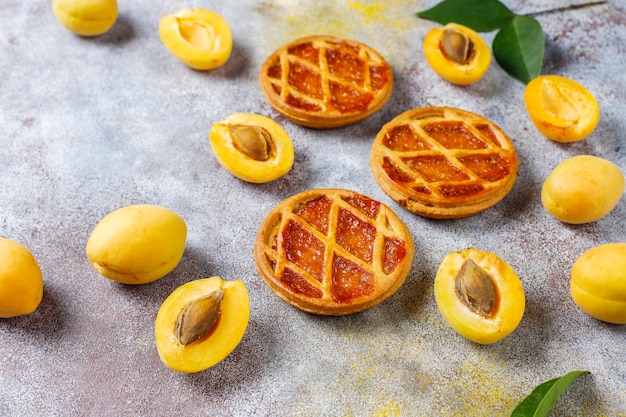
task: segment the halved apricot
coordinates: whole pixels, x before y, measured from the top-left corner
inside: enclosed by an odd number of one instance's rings
[[[235,113],[223,120],[215,123],[210,130],[210,143],[219,163],[233,175],[245,181],[257,183],[263,183],[275,180],[283,176],[291,169],[294,159],[294,151],[290,137],[280,125],[267,117],[255,114]]]
[[[511,333],[521,321],[525,307],[525,293],[520,279],[510,266],[493,253],[469,248],[461,251],[449,253],[442,262],[435,278],[434,289],[436,301],[441,314],[454,330],[469,340],[481,344],[489,344],[500,340]]]
[[[212,277],[189,282],[175,289],[163,302],[158,312],[155,323],[155,335],[158,353],[164,364],[174,371],[185,373],[196,373],[212,367],[223,360],[235,349],[242,339],[247,328],[250,314],[250,305],[247,289],[241,280],[225,281],[218,277]]]
[[[192,10],[184,9],[174,14],[163,15],[159,25],[159,34],[163,43],[174,56],[189,67],[199,70],[208,70],[216,68],[226,63],[232,51],[233,44],[231,31],[227,21],[215,12],[200,8]]]
[[[487,71],[491,62],[491,53],[489,47],[477,32],[465,26],[454,23],[450,23],[444,26],[431,29],[427,34],[423,42],[423,49],[426,60],[437,74],[451,83],[465,85],[478,81]]]
[[[532,122],[541,133],[548,138],[560,142],[573,142],[582,140],[592,133],[599,121],[600,113],[598,102],[592,94],[584,86],[573,80],[557,75],[544,75],[535,78],[526,85],[524,99],[527,111]]]

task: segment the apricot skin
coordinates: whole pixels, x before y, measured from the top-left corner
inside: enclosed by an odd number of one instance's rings
[[[189,282],[179,287],[168,296],[159,309],[155,323],[155,335],[158,352],[163,363],[172,370],[183,373],[196,373],[212,367],[223,360],[238,346],[246,331],[250,314],[250,305],[247,289],[241,280],[225,281],[218,277],[212,277]],[[208,336],[186,345],[182,346],[176,338],[175,332],[176,322],[179,314],[189,302],[208,293],[212,290],[220,287],[224,290],[220,317],[210,332]]]
[[[168,208],[156,205],[141,204],[123,207],[108,214],[93,229],[86,246],[86,253],[94,269],[107,278],[126,284],[145,284],[162,278],[174,269],[181,260],[186,244],[187,231],[185,222],[179,215]]]
[[[118,13],[118,6],[116,0],[53,0],[52,8],[55,16],[62,25],[69,30],[78,35],[88,37],[101,35],[105,33],[113,26],[117,19]]]
[[[609,243],[592,248],[583,253],[574,263],[571,271],[570,286],[571,297],[581,310],[593,317],[602,321],[615,324],[626,324],[626,243]]]
[[[583,86],[575,81],[561,76],[553,75],[544,75],[535,78],[527,84],[524,95],[525,106],[531,120],[539,132],[551,140],[564,143],[580,141],[590,135],[595,129],[599,122],[600,112],[598,103],[594,96]]]
[[[209,137],[211,146],[220,165],[236,177],[244,181],[255,183],[266,183],[277,179],[285,175],[292,167],[294,159],[294,149],[290,138],[281,126],[271,119],[261,115],[241,113],[235,113],[225,119],[214,124],[211,128]],[[260,126],[268,132],[272,139],[274,149],[269,159],[265,161],[258,161],[247,157],[234,146],[229,130],[231,125],[239,125]]]
[[[0,318],[10,318],[29,314],[35,311],[39,306],[43,296],[43,280],[41,271],[37,262],[29,250],[18,242],[4,238],[0,238]]]
[[[461,251],[449,253],[442,262],[435,278],[434,289],[436,302],[440,312],[444,318],[454,330],[462,336],[478,344],[489,344],[499,341],[515,330],[522,319],[525,307],[525,293],[520,279],[510,266],[493,253],[470,248]],[[455,291],[455,279],[464,262],[469,257],[491,277],[496,287],[497,300],[493,311],[489,317],[484,317],[473,312],[460,300]]]
[[[231,55],[233,43],[231,30],[226,20],[216,13],[205,9],[183,9],[174,14],[167,14],[162,17],[159,26],[159,34],[162,42],[173,55],[186,65],[197,70],[208,70],[217,68],[225,64]]]
[[[552,215],[561,221],[572,224],[580,224],[598,221],[612,211],[622,197],[625,185],[624,176],[618,167],[608,160],[590,155],[578,155],[565,160],[555,167],[546,179],[542,187],[541,197],[544,208]]]
[[[491,53],[489,47],[477,32],[467,27],[454,23],[449,23],[448,25],[431,29],[427,34],[423,42],[423,49],[425,57],[433,70],[441,77],[454,84],[461,85],[467,85],[475,82],[482,78],[489,68],[491,61]],[[471,39],[474,44],[474,51],[471,57],[467,63],[460,64],[448,58],[442,49],[441,45],[443,33],[447,29],[452,29],[462,33]]]

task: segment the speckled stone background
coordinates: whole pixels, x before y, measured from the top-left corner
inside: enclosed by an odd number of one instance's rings
[[[482,80],[468,87],[452,86],[435,75],[422,56],[421,41],[433,24],[414,15],[438,1],[300,0],[232,1],[119,0],[119,20],[108,34],[91,39],[74,36],[54,20],[50,1],[3,0],[0,6],[0,234],[25,244],[38,260],[45,278],[44,298],[38,310],[27,317],[0,320],[0,416],[437,416],[506,416],[538,384],[579,368],[592,372],[576,380],[555,406],[550,416],[626,416],[626,327],[601,323],[580,312],[569,296],[569,271],[576,257],[595,245],[626,240],[626,201],[595,224],[576,226],[560,223],[543,210],[539,196],[542,182],[557,163],[571,156],[590,153],[611,160],[626,173],[626,71],[626,5],[617,0],[594,6],[537,15],[546,35],[545,73],[561,74],[583,83],[599,99],[602,115],[597,131],[580,143],[565,145],[549,141],[534,130],[523,104],[524,85],[508,76],[495,62]],[[417,244],[414,265],[405,285],[387,301],[361,314],[338,318],[318,317],[300,312],[275,297],[257,276],[251,252],[257,229],[265,215],[285,197],[315,187],[341,187],[367,194],[390,205],[408,225]],[[405,110],[428,105],[459,107],[482,114],[501,126],[515,142],[521,162],[519,177],[511,193],[495,207],[479,215],[456,221],[435,221],[417,217],[393,203],[374,182],[368,163],[371,142],[383,124]],[[281,45],[300,36],[322,33],[357,39],[379,50],[393,66],[396,89],[383,110],[357,125],[323,132],[299,127],[280,117],[266,102],[257,83],[258,70],[265,57]],[[215,275],[244,281],[250,293],[252,312],[247,334],[229,358],[203,373],[185,375],[168,370],[158,358],[153,331],[157,309],[170,292],[189,280]],[[489,346],[476,345],[455,333],[439,315],[432,292],[436,268],[447,253],[467,246],[495,252],[518,272],[527,293],[527,307],[521,325],[506,339]],[[164,204],[185,218],[189,232],[187,248],[180,265],[167,277],[146,286],[124,286],[97,275],[85,256],[85,244],[94,225],[111,210],[134,203]],[[247,184],[229,175],[216,161],[207,139],[211,124],[237,111],[272,116],[292,136],[296,155],[294,167],[284,178],[264,185]],[[156,28],[163,14],[194,6],[215,10],[231,24],[235,49],[226,65],[209,73],[190,70],[175,59],[160,42]],[[525,0],[504,2],[520,15],[579,4],[575,1]],[[494,33],[482,34],[490,42]]]

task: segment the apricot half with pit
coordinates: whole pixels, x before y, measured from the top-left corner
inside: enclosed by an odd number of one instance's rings
[[[598,103],[593,94],[578,82],[558,75],[544,75],[535,78],[528,83],[525,89],[524,98],[526,108],[532,122],[543,135],[552,140],[559,142],[576,142],[585,138],[595,130],[600,118],[600,112]]]
[[[199,8],[194,10],[184,9],[172,14],[166,14],[161,18],[159,26],[159,34],[163,43],[174,56],[189,67],[199,70],[210,70],[221,66],[226,63],[230,56],[233,44],[231,30],[226,20],[216,13],[209,10]]]
[[[5,238],[0,238],[0,318],[9,318],[29,314],[35,311],[39,306],[43,296],[43,280],[40,268],[32,253],[23,245],[15,241]]]
[[[461,251],[449,253],[442,262],[435,278],[434,289],[437,306],[443,317],[456,332],[468,339],[479,344],[488,344],[496,342],[508,335],[517,327],[521,320],[525,309],[525,294],[521,281],[512,268],[494,253],[469,248]]]
[[[626,243],[610,243],[597,246],[586,251],[574,262],[571,272],[570,290],[573,301],[586,313],[599,320],[615,324],[626,324]]]
[[[212,367],[223,360],[238,346],[246,331],[250,314],[250,305],[247,289],[241,280],[226,281],[217,276],[189,282],[179,287],[168,296],[159,309],[155,323],[155,334],[158,353],[164,364],[174,371],[185,373],[196,373]]]
[[[209,137],[210,143],[219,163],[233,175],[245,181],[256,183],[263,183],[275,180],[283,176],[291,169],[294,159],[294,150],[290,137],[280,125],[268,117],[255,114],[235,113],[223,120],[215,123],[211,128]]]
[[[163,206],[146,204],[140,204],[123,207],[108,214],[93,229],[86,246],[86,253],[94,269],[105,277],[126,284],[144,284],[152,282],[165,276],[177,266],[183,255],[186,244],[187,230],[185,222],[177,213]]]
[[[53,0],[52,6],[53,12],[58,21],[67,29],[78,35],[88,37],[101,35],[105,33],[113,26],[117,19],[118,15],[118,6],[116,0]]]
[[[478,81],[487,71],[491,62],[491,53],[489,47],[479,34],[470,28],[456,23],[450,23],[442,27],[437,27],[430,30],[425,37],[423,43],[423,50],[426,60],[437,74],[449,82],[459,85],[466,85]]]

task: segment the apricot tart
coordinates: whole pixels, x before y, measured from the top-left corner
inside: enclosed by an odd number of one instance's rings
[[[298,39],[280,48],[270,55],[260,69],[260,81],[261,89],[272,106],[285,117],[300,125],[316,128],[331,128],[351,124],[366,118],[382,108],[392,94],[393,78],[391,67],[380,54],[370,47],[357,41],[318,35]]]
[[[411,268],[414,254],[414,244],[408,228],[388,206],[356,192],[338,189],[315,189],[298,194],[283,201],[270,212],[260,227],[254,249],[256,265],[261,278],[279,298],[306,312],[323,315],[345,315],[362,311],[376,305],[391,296],[404,282]]]
[[[516,179],[519,162],[513,143],[497,125],[483,117],[467,111],[445,107],[427,107],[410,110],[398,116],[384,126],[377,135],[371,150],[370,163],[373,174],[380,187],[395,201],[412,212],[429,218],[449,219],[466,217],[488,209],[504,198],[511,189]]]

